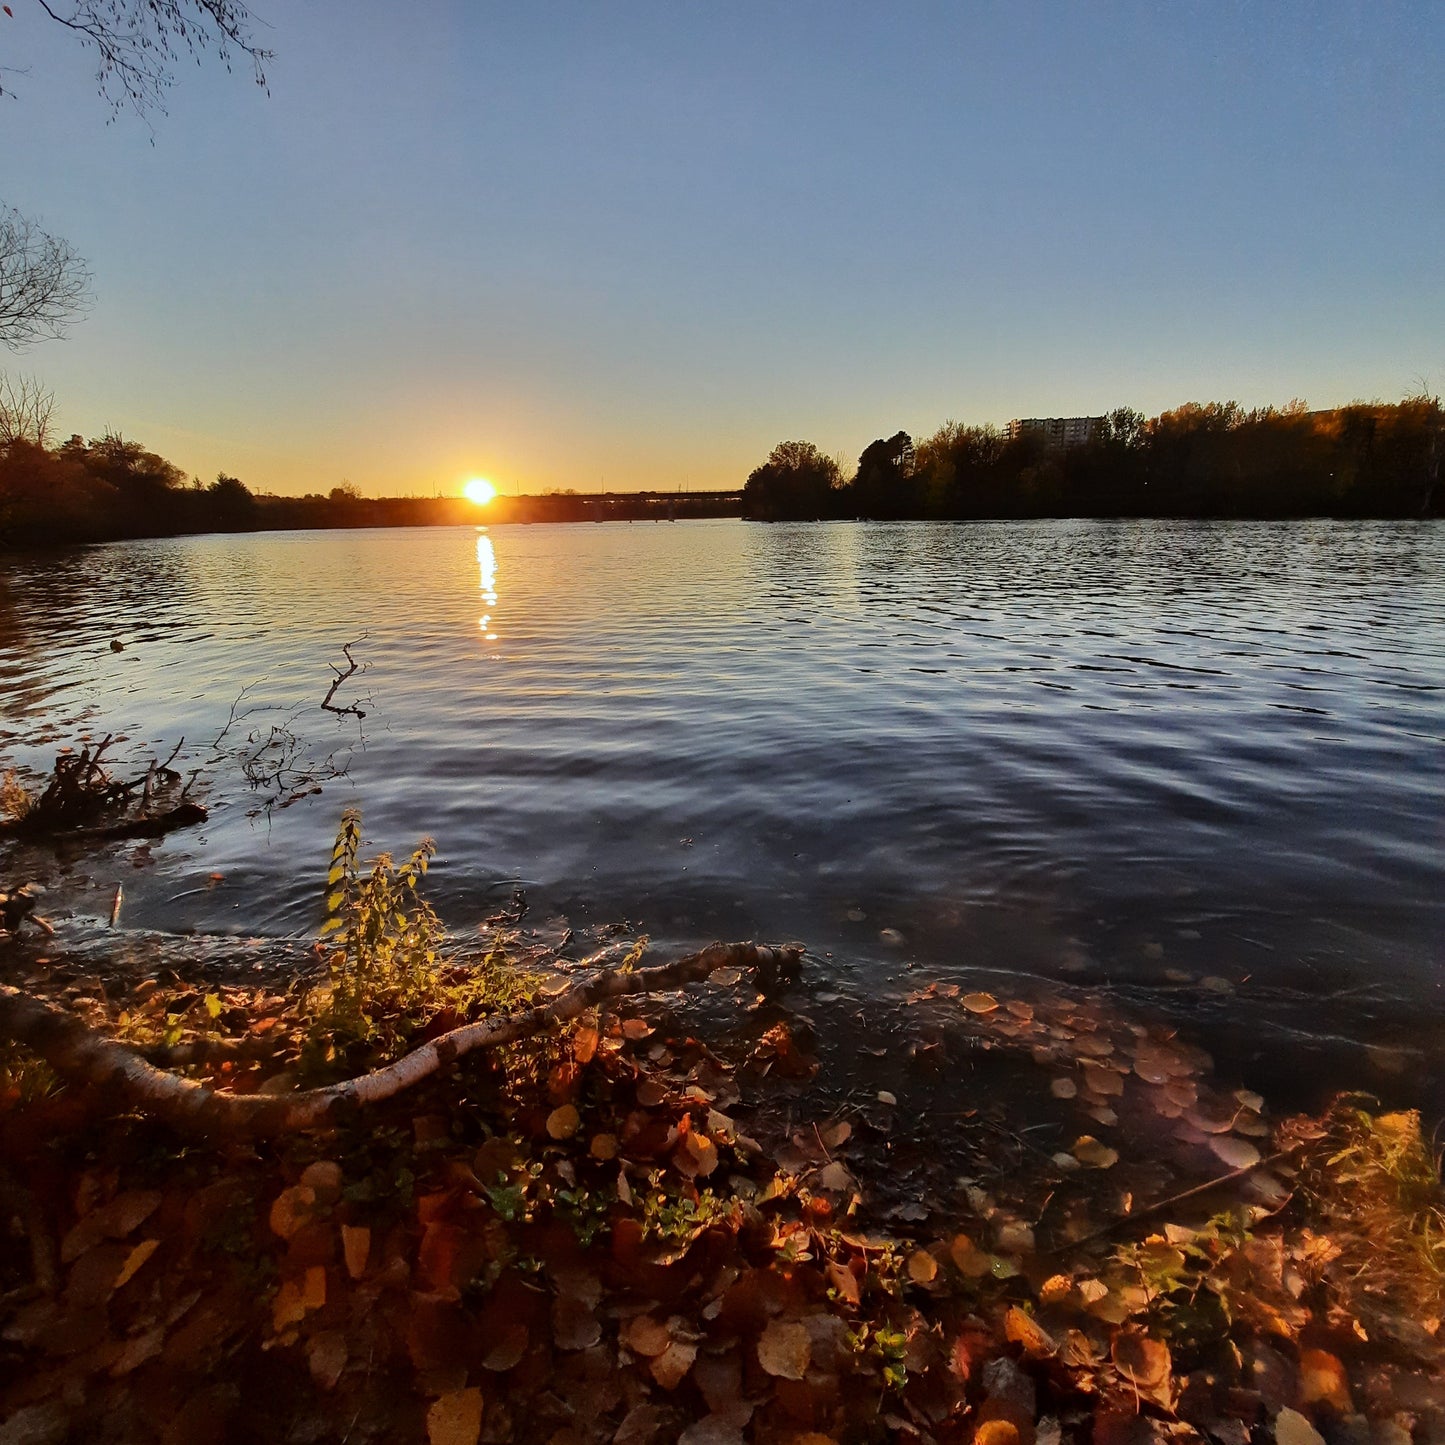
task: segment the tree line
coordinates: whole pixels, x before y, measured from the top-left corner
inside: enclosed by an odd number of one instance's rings
[[[1043,517],[1417,517],[1439,515],[1438,483],[1444,418],[1439,398],[1419,393],[1398,403],[1357,402],[1331,410],[1308,410],[1302,402],[1247,410],[1234,402],[1184,405],[1151,418],[1126,407],[1094,420],[1088,440],[1072,447],[1052,446],[1044,433],[1025,429],[1012,436],[992,425],[965,425],[951,421],[917,444],[905,431],[873,442],[862,452],[852,476],[811,442],[784,441],[749,475],[744,490],[744,515],[755,520],[1036,518]]]

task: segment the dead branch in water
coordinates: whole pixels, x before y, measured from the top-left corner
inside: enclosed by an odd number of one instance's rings
[[[66,1081],[109,1089],[130,1106],[166,1122],[184,1133],[203,1136],[275,1135],[324,1125],[349,1110],[390,1099],[476,1050],[493,1048],[546,1033],[612,998],[673,991],[704,980],[722,968],[752,968],[765,980],[796,968],[803,951],[801,945],[717,944],[667,964],[644,969],[603,971],[568,989],[551,1003],[461,1026],[425,1043],[392,1064],[335,1085],[284,1095],[228,1095],[152,1065],[130,1048],[95,1032],[68,1011],[8,986],[0,986],[0,1036],[32,1050]]]
[[[353,715],[359,718],[365,718],[366,714],[358,705],[341,706],[333,704],[333,699],[341,684],[359,671],[364,670],[363,665],[357,663],[350,651],[351,643],[342,644],[342,650],[349,666],[344,670],[331,665],[335,676],[320,706],[324,710],[340,715]]]

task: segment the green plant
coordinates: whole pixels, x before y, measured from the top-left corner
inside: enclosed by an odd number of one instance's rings
[[[327,916],[320,933],[334,945],[328,961],[328,980],[315,1002],[317,1028],[333,1042],[372,1041],[383,1035],[406,1034],[411,1014],[438,991],[438,951],[445,934],[432,908],[418,896],[418,886],[436,849],[432,839],[423,839],[404,864],[396,868],[389,853],[381,853],[366,871],[358,865],[362,817],[356,808],[344,811],[327,874]]]

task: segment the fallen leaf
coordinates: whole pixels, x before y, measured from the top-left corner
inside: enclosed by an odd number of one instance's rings
[[[1170,1351],[1166,1345],[1134,1329],[1116,1332],[1111,1345],[1111,1357],[1116,1368],[1127,1381],[1141,1390],[1152,1391],[1169,1379],[1172,1366]]]
[[[529,1331],[525,1324],[517,1323],[507,1328],[503,1334],[481,1361],[482,1368],[495,1373],[503,1373],[515,1367],[525,1355],[530,1345]]]
[[[667,1390],[675,1389],[687,1375],[697,1357],[697,1345],[674,1338],[665,1351],[652,1358],[649,1369],[657,1383]]]
[[[474,1387],[450,1392],[439,1397],[428,1409],[426,1420],[429,1445],[476,1445],[480,1435],[484,1406],[481,1390]]]
[[[598,1343],[601,1337],[601,1327],[592,1307],[582,1300],[561,1296],[554,1300],[552,1310],[553,1332],[554,1341],[559,1349],[570,1351],[587,1349]]]
[[[1118,1161],[1119,1155],[1117,1151],[1102,1143],[1095,1136],[1083,1135],[1075,1143],[1071,1152],[1079,1162],[1089,1167],[1104,1169],[1112,1167]]]
[[[1261,1156],[1259,1150],[1253,1145],[1244,1140],[1227,1135],[1216,1135],[1210,1139],[1209,1146],[1213,1153],[1223,1162],[1232,1169],[1248,1168],[1260,1162]]]
[[[831,1151],[839,1148],[850,1139],[852,1132],[852,1124],[846,1120],[842,1120],[823,1128],[820,1133],[821,1140],[825,1148]]]
[[[649,1315],[642,1315],[634,1318],[626,1329],[625,1338],[628,1347],[636,1354],[652,1358],[660,1355],[672,1344],[673,1336],[666,1324]]]
[[[273,1233],[284,1240],[290,1240],[302,1226],[310,1221],[316,1200],[316,1191],[308,1185],[298,1184],[282,1191],[273,1203],[269,1213],[269,1225]]]
[[[1072,1078],[1064,1077],[1057,1077],[1050,1083],[1050,1091],[1054,1097],[1064,1100],[1076,1098],[1078,1091],[1077,1084]]]
[[[113,1285],[113,1289],[118,1290],[130,1281],[156,1250],[161,1242],[157,1239],[148,1239],[137,1244],[127,1257]]]
[[[1299,1353],[1300,1403],[1307,1405],[1323,1402],[1342,1415],[1348,1415],[1354,1411],[1344,1365],[1335,1355],[1320,1349],[1304,1349]]]
[[[895,1095],[889,1091],[883,1090],[879,1090],[876,1096],[878,1101],[887,1106],[896,1106],[898,1101]]]
[[[341,1232],[343,1255],[348,1273],[351,1279],[358,1280],[365,1274],[370,1251],[371,1233],[369,1227],[342,1225]]]
[[[334,1388],[345,1368],[349,1354],[345,1334],[338,1330],[320,1332],[310,1339],[307,1346],[308,1365],[313,1379],[321,1389],[328,1390]]]
[[[964,995],[961,1000],[962,1006],[968,1011],[977,1015],[983,1015],[993,1012],[999,1007],[997,999],[990,993],[981,991]]]
[[[1055,1342],[1028,1313],[1014,1305],[1007,1312],[1005,1319],[1005,1332],[1009,1341],[1020,1345],[1026,1354],[1036,1358],[1048,1357],[1056,1352],[1057,1346]]]
[[[634,1041],[642,1040],[654,1032],[653,1027],[644,1020],[634,1017],[625,1020],[622,1025],[622,1032],[627,1039]]]
[[[549,1136],[556,1140],[566,1139],[576,1133],[581,1123],[580,1115],[576,1107],[570,1104],[565,1104],[552,1111],[546,1120],[546,1129]]]
[[[834,1161],[818,1171],[816,1178],[818,1184],[822,1189],[838,1193],[847,1192],[852,1186],[853,1180],[851,1174],[841,1163]]]
[[[573,1052],[575,1060],[580,1064],[585,1064],[591,1061],[596,1053],[599,1042],[599,1033],[595,1027],[581,1026],[575,1033],[573,1039]]]
[[[922,1285],[930,1283],[936,1278],[938,1271],[938,1261],[928,1250],[920,1249],[913,1252],[908,1258],[907,1265],[909,1276],[915,1283]]]
[[[973,1445],[1020,1445],[1020,1434],[1016,1425],[1008,1420],[1000,1418],[991,1418],[980,1423],[973,1436]]]
[[[1290,1408],[1282,1408],[1274,1420],[1275,1441],[1277,1445],[1325,1445],[1323,1438],[1304,1415]]]
[[[604,1162],[616,1158],[619,1151],[619,1142],[615,1134],[607,1133],[600,1133],[593,1137],[588,1150],[593,1157]]]
[[[767,1326],[757,1343],[757,1355],[760,1365],[769,1375],[790,1380],[803,1380],[811,1359],[811,1345],[809,1332],[805,1324],[773,1320]]]

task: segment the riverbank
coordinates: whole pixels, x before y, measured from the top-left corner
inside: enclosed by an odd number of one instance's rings
[[[799,982],[723,974],[710,983],[736,1027],[699,1038],[693,1001],[681,993],[588,1014],[532,1043],[465,1060],[414,1090],[316,1131],[189,1140],[86,1089],[58,1088],[11,1053],[0,1108],[9,1232],[0,1255],[6,1439],[367,1441],[750,1441],[1189,1442],[1433,1441],[1445,1427],[1438,1178],[1413,1114],[1381,1115],[1348,1101],[1319,1119],[1273,1117],[1266,1101],[1212,1076],[1207,1055],[1083,989],[1032,1000],[932,986],[914,996],[911,1036],[877,1038],[904,1071],[965,1070],[973,1103],[954,1117],[907,1118],[895,1095],[821,1076],[809,1021],[806,965]],[[222,984],[173,946],[98,976],[34,943],[10,943],[6,976],[216,1088],[279,1098],[320,1074],[307,995],[327,978],[319,956],[292,983]],[[530,997],[543,1006],[577,977],[544,967]],[[459,1019],[429,1007],[404,1031],[413,1042]],[[347,1056],[377,1061],[382,1042]]]

